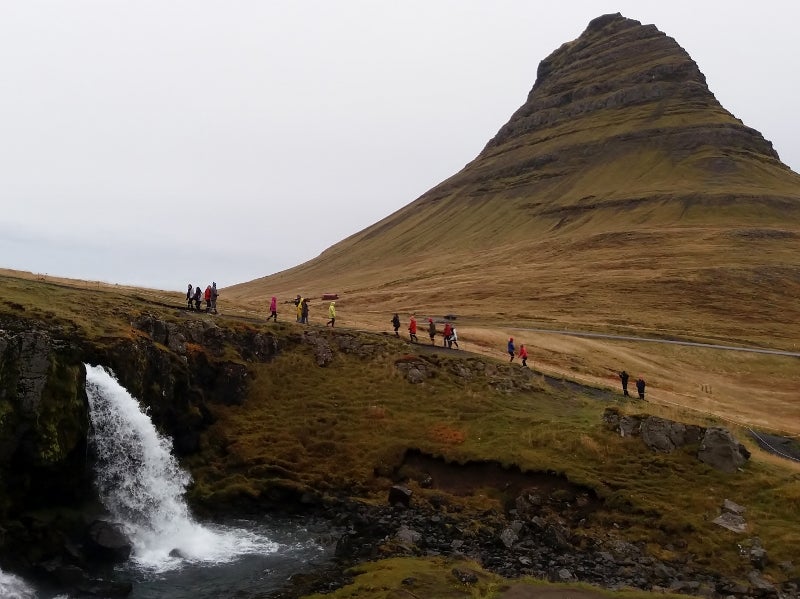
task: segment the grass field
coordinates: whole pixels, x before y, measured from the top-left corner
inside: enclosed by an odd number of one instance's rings
[[[792,559],[800,537],[796,514],[800,506],[800,466],[761,453],[731,421],[744,420],[782,431],[796,430],[796,406],[784,396],[782,404],[775,384],[762,402],[747,401],[748,393],[764,380],[777,381],[788,396],[797,377],[793,362],[773,357],[715,353],[709,350],[583,339],[543,334],[526,339],[509,327],[493,326],[489,318],[460,328],[464,352],[448,352],[435,360],[437,375],[419,387],[407,383],[394,363],[418,353],[417,348],[390,335],[374,334],[389,329],[386,313],[355,313],[366,341],[381,348],[373,360],[341,354],[330,367],[319,369],[309,348],[300,346],[266,364],[248,364],[256,381],[244,406],[212,406],[216,421],[205,434],[201,452],[184,460],[195,481],[190,494],[199,504],[224,504],[264,493],[275,484],[324,493],[348,492],[369,501],[382,501],[387,481],[374,473],[392,471],[409,448],[454,464],[487,460],[527,472],[556,472],[597,494],[604,504],[586,525],[585,534],[606,534],[614,528],[627,540],[643,542],[651,553],[663,560],[677,557],[671,543],[683,538],[696,564],[736,577],[741,567],[736,535],[710,524],[727,497],[747,506],[751,534],[760,537],[776,563]],[[182,312],[182,293],[127,288],[74,281],[51,282],[4,274],[0,314],[33,319],[103,345],[133,334],[130,323],[137,314],[147,312],[168,320],[213,319],[221,326],[250,326],[285,338],[305,329],[282,314],[278,325],[261,320],[246,307],[220,303],[220,316]],[[755,454],[743,474],[728,476],[701,465],[688,450],[662,455],[644,451],[637,440],[623,439],[603,429],[600,416],[608,403],[584,394],[552,388],[539,371],[601,387],[618,387],[609,368],[625,367],[634,375],[645,369],[652,384],[648,402],[616,401],[624,412],[646,412],[686,422],[729,425]],[[458,498],[464,517],[502,508],[509,498],[485,481],[466,479],[458,483],[467,491]],[[481,377],[468,381],[456,375],[456,364],[471,365],[476,361],[489,363],[499,377],[526,377],[528,391],[509,393],[489,387]],[[506,364],[501,349],[510,333],[531,347],[533,373]],[[347,300],[339,306],[343,331],[353,324]],[[429,492],[412,480],[408,482],[419,502],[426,502]],[[313,312],[311,330],[333,334]],[[440,568],[425,561],[403,567],[421,571]],[[502,588],[491,583],[486,597]],[[380,579],[392,580],[392,572],[384,571]],[[669,376],[678,364],[682,374]]]

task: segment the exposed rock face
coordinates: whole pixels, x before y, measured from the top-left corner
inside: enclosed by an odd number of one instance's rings
[[[141,334],[123,336],[98,346],[80,339],[59,325],[48,326],[37,321],[6,319],[0,320],[0,557],[20,570],[34,570],[57,585],[87,592],[90,588],[100,596],[116,596],[130,590],[130,584],[105,586],[91,573],[99,562],[125,560],[130,553],[130,543],[111,523],[95,523],[86,531],[86,511],[97,517],[98,508],[92,483],[91,456],[87,441],[90,423],[83,362],[111,366],[121,383],[148,407],[152,420],[172,437],[175,453],[187,454],[197,450],[200,434],[212,420],[207,402],[234,404],[244,402],[252,379],[246,362],[271,360],[279,350],[274,337],[249,329],[221,329],[211,322],[195,319],[176,324],[145,315],[132,324]],[[239,353],[236,360],[226,359],[231,351]]]
[[[525,135],[572,123],[578,118],[590,118],[603,111],[628,109],[660,103],[661,115],[648,115],[649,119],[672,112],[685,114],[693,111],[716,112],[728,116],[708,89],[705,78],[694,61],[676,42],[652,25],[643,25],[618,13],[601,16],[591,21],[579,39],[564,45],[540,63],[535,84],[526,102],[488,144],[485,152]],[[708,123],[702,126],[721,143],[742,150],[754,151],[768,158],[778,159],[772,145],[751,129],[732,122],[714,126],[707,117]],[[698,143],[698,131],[688,127],[669,130],[648,128],[640,129],[639,136],[642,140],[653,133],[675,138],[662,140],[662,146],[673,151],[688,150]],[[614,141],[632,141],[632,137],[623,137]]]
[[[90,525],[87,532],[87,541],[86,546],[87,550],[103,561],[114,562],[122,562],[128,559],[132,551],[132,544],[130,540],[124,533],[119,525],[102,520],[97,520]]]
[[[706,430],[698,454],[698,458],[705,463],[717,469],[730,473],[734,472],[749,459],[750,453],[742,444],[737,441],[727,429],[714,427]]]
[[[609,207],[669,201],[704,202],[698,194],[665,195],[654,190],[674,188],[677,172],[649,173],[637,193],[623,190],[654,164],[641,162],[640,156],[649,155],[687,170],[680,175],[729,177],[760,162],[762,166],[787,172],[769,141],[725,110],[711,93],[698,66],[677,42],[652,26],[614,14],[595,18],[579,38],[563,45],[540,63],[535,83],[526,100],[471,164],[418,200],[421,204],[439,201],[460,188],[459,196],[489,196],[489,191],[516,190],[503,195],[510,197],[528,196],[534,200],[526,206],[525,214],[546,222],[557,223],[578,218],[583,213]],[[575,175],[586,176],[590,173],[597,174],[589,188],[576,184]],[[617,177],[603,177],[602,170],[615,171],[622,162],[628,170]],[[723,204],[747,201],[742,197],[716,200]],[[793,210],[800,210],[795,200]]]
[[[652,450],[667,453],[684,446],[699,444],[697,457],[701,461],[719,470],[729,473],[734,472],[750,458],[750,452],[740,443],[733,436],[727,429],[712,427],[707,429],[696,425],[689,425],[653,416],[641,415],[625,415],[620,413],[618,409],[612,407],[605,410],[603,417],[607,427],[623,436],[640,436],[645,445]]]
[[[28,495],[28,508],[44,502],[54,494],[64,499],[73,498],[84,490],[87,481],[79,464],[85,454],[85,440],[88,429],[87,404],[84,392],[84,374],[81,368],[68,360],[70,349],[55,341],[47,331],[32,329],[14,332],[0,330],[0,482],[0,498],[5,490],[13,497],[24,493]],[[4,502],[0,501],[0,512],[5,508]]]
[[[82,392],[83,380],[80,368],[64,365],[64,359],[57,356],[52,338],[45,330],[32,330],[15,333],[0,331],[0,439],[0,464],[15,455],[31,466],[46,466],[58,464],[79,446],[88,427],[85,421],[86,405]]]

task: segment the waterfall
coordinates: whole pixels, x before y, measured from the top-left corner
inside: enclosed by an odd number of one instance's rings
[[[22,579],[14,575],[6,573],[0,570],[0,598],[7,599],[35,599],[36,595],[35,591]]]
[[[193,519],[184,498],[186,488],[191,481],[189,474],[180,467],[171,452],[171,441],[159,434],[147,414],[142,411],[137,400],[130,395],[111,374],[102,368],[86,365],[87,377],[86,387],[94,432],[91,440],[97,456],[96,484],[101,501],[129,536],[133,545],[132,559],[143,568],[162,571],[178,567],[185,563],[220,563],[230,561],[244,554],[267,554],[279,549],[276,543],[245,530],[214,525],[202,525]]]

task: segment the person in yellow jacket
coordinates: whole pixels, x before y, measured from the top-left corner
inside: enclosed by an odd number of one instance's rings
[[[335,323],[336,313],[335,306],[335,302],[331,301],[328,311],[330,320],[326,323],[326,326],[329,325],[334,328]]]

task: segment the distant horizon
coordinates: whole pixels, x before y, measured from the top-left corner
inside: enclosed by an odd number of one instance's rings
[[[522,0],[491,4],[468,0],[427,3],[416,0],[386,8],[361,0],[280,6],[246,0],[224,9],[207,0],[135,3],[41,0],[35,3],[13,1],[0,6],[0,51],[15,58],[0,66],[0,131],[0,195],[7,209],[0,213],[0,249],[3,267],[61,277],[178,291],[188,283],[216,281],[220,289],[282,272],[311,260],[330,247],[404,207],[470,163],[525,100],[535,81],[538,64],[563,44],[576,39],[592,19],[609,12],[654,25],[690,53],[722,106],[770,141],[787,167],[800,171],[800,122],[796,115],[797,81],[784,74],[800,71],[800,57],[793,45],[800,6],[765,0],[754,20],[751,4],[733,2],[720,7],[678,0],[669,4],[580,0],[546,10]]]

